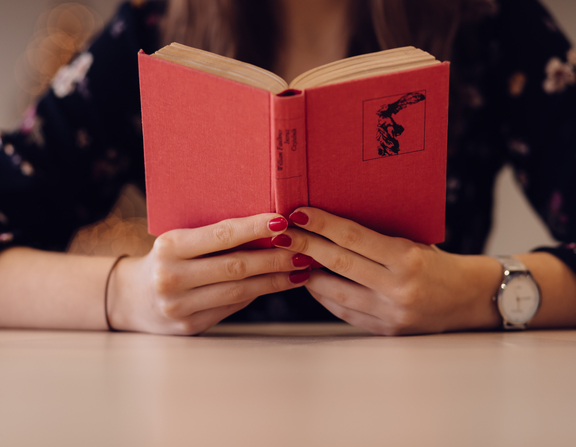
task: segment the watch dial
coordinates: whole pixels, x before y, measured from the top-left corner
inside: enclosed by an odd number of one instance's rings
[[[517,275],[508,282],[502,292],[500,303],[500,309],[507,320],[512,323],[521,324],[528,322],[535,314],[539,306],[539,291],[534,281],[528,275]]]

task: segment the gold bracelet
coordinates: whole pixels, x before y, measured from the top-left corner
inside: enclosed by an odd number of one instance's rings
[[[105,285],[104,302],[104,310],[106,322],[109,331],[116,332],[118,331],[113,328],[110,323],[108,312],[108,288],[112,273],[119,262],[124,258],[128,257],[128,254],[122,254],[116,258],[109,271],[107,277]]]

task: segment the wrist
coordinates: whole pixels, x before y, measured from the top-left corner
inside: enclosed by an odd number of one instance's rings
[[[134,280],[139,263],[142,258],[132,257],[126,257],[119,260],[110,273],[107,290],[107,294],[106,311],[109,324],[112,329],[118,331],[132,331],[137,330],[136,319],[136,315],[137,309],[132,303],[135,297],[141,296],[142,291],[138,290],[138,282]]]
[[[502,325],[502,319],[493,299],[502,281],[502,266],[497,260],[489,256],[481,255],[458,256],[461,260],[460,281],[460,293],[464,304],[461,310],[458,320],[455,325],[455,330],[480,330],[499,329]]]
[[[104,296],[104,311],[106,323],[107,327],[109,331],[117,331],[111,324],[109,316],[108,304],[109,302],[109,291],[111,278],[117,265],[120,261],[128,256],[126,253],[117,257],[112,264],[109,270],[106,281],[105,285]]]
[[[514,256],[528,268],[540,288],[541,294],[541,304],[540,308],[530,323],[530,327],[535,328],[566,327],[574,327],[576,323],[576,274],[563,262],[555,256],[545,252],[536,252]]]

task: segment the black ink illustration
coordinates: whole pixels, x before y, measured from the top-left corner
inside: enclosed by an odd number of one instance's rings
[[[378,117],[377,132],[377,140],[379,144],[378,153],[381,157],[399,154],[400,149],[400,145],[397,137],[401,135],[404,131],[404,127],[396,122],[393,117],[399,112],[409,106],[425,100],[425,95],[420,92],[413,92],[405,95],[393,103],[382,105],[376,113]]]

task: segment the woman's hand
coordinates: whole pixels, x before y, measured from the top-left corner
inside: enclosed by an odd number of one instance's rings
[[[273,239],[273,244],[295,252],[306,254],[343,278],[318,270],[313,270],[306,286],[313,296],[330,311],[341,319],[376,334],[390,335],[441,332],[445,331],[497,327],[500,321],[492,298],[500,283],[502,273],[499,261],[485,256],[462,256],[446,253],[435,247],[415,243],[405,239],[384,236],[353,222],[314,208],[299,208],[290,217],[293,222],[305,230],[291,229]]]
[[[286,219],[277,214],[263,214],[244,218],[226,220],[216,224],[194,229],[172,230],[158,237],[151,252],[143,258],[128,258],[120,262],[113,273],[110,284],[108,309],[111,326],[115,329],[171,334],[197,334],[206,330],[227,316],[243,308],[258,296],[302,286],[310,275],[307,271],[287,273],[310,266],[312,260],[308,257],[277,249],[248,250],[218,253],[258,239],[276,236],[282,233],[288,226]]]

